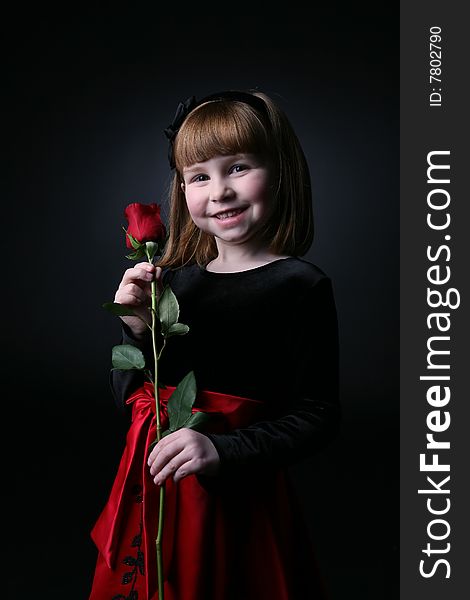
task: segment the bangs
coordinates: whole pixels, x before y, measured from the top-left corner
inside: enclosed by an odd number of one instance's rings
[[[197,163],[206,161],[218,155],[228,155],[242,153],[248,153],[266,155],[272,154],[268,144],[267,134],[263,122],[254,109],[245,103],[237,101],[215,101],[205,103],[191,112],[182,125],[175,139],[174,156],[177,170],[181,173],[183,169]]]

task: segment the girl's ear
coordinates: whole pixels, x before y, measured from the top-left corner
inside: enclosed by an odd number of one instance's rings
[[[181,182],[180,187],[181,185],[182,192],[185,193],[185,186],[184,182]]]

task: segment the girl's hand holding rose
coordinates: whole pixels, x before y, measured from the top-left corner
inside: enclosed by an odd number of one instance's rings
[[[157,297],[162,291],[162,285],[161,281],[162,269],[148,262],[141,262],[126,270],[120,283],[115,295],[114,302],[124,305],[132,309],[137,316],[122,316],[120,317],[127,326],[131,329],[132,333],[136,339],[140,339],[144,336],[148,329],[144,323],[151,323],[151,314],[150,310],[151,302],[151,281],[156,278],[157,284]]]
[[[162,485],[166,478],[173,475],[174,483],[191,474],[202,474],[212,476],[217,474],[220,464],[219,455],[211,440],[203,434],[192,429],[184,427],[162,438],[155,446],[149,455],[147,463],[156,484]]]

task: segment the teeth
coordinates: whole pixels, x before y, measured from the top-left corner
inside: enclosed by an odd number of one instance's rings
[[[239,209],[235,210],[229,211],[216,215],[218,219],[223,219],[232,217],[242,212],[242,209]]]

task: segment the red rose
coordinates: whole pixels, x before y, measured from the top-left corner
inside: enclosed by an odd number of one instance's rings
[[[161,220],[160,213],[160,206],[154,203],[150,204],[132,203],[127,206],[124,213],[128,223],[127,233],[131,235],[137,240],[142,243],[149,241],[158,242],[163,241],[166,235],[166,230],[164,225]],[[126,244],[128,248],[133,248],[128,235],[126,235]]]

